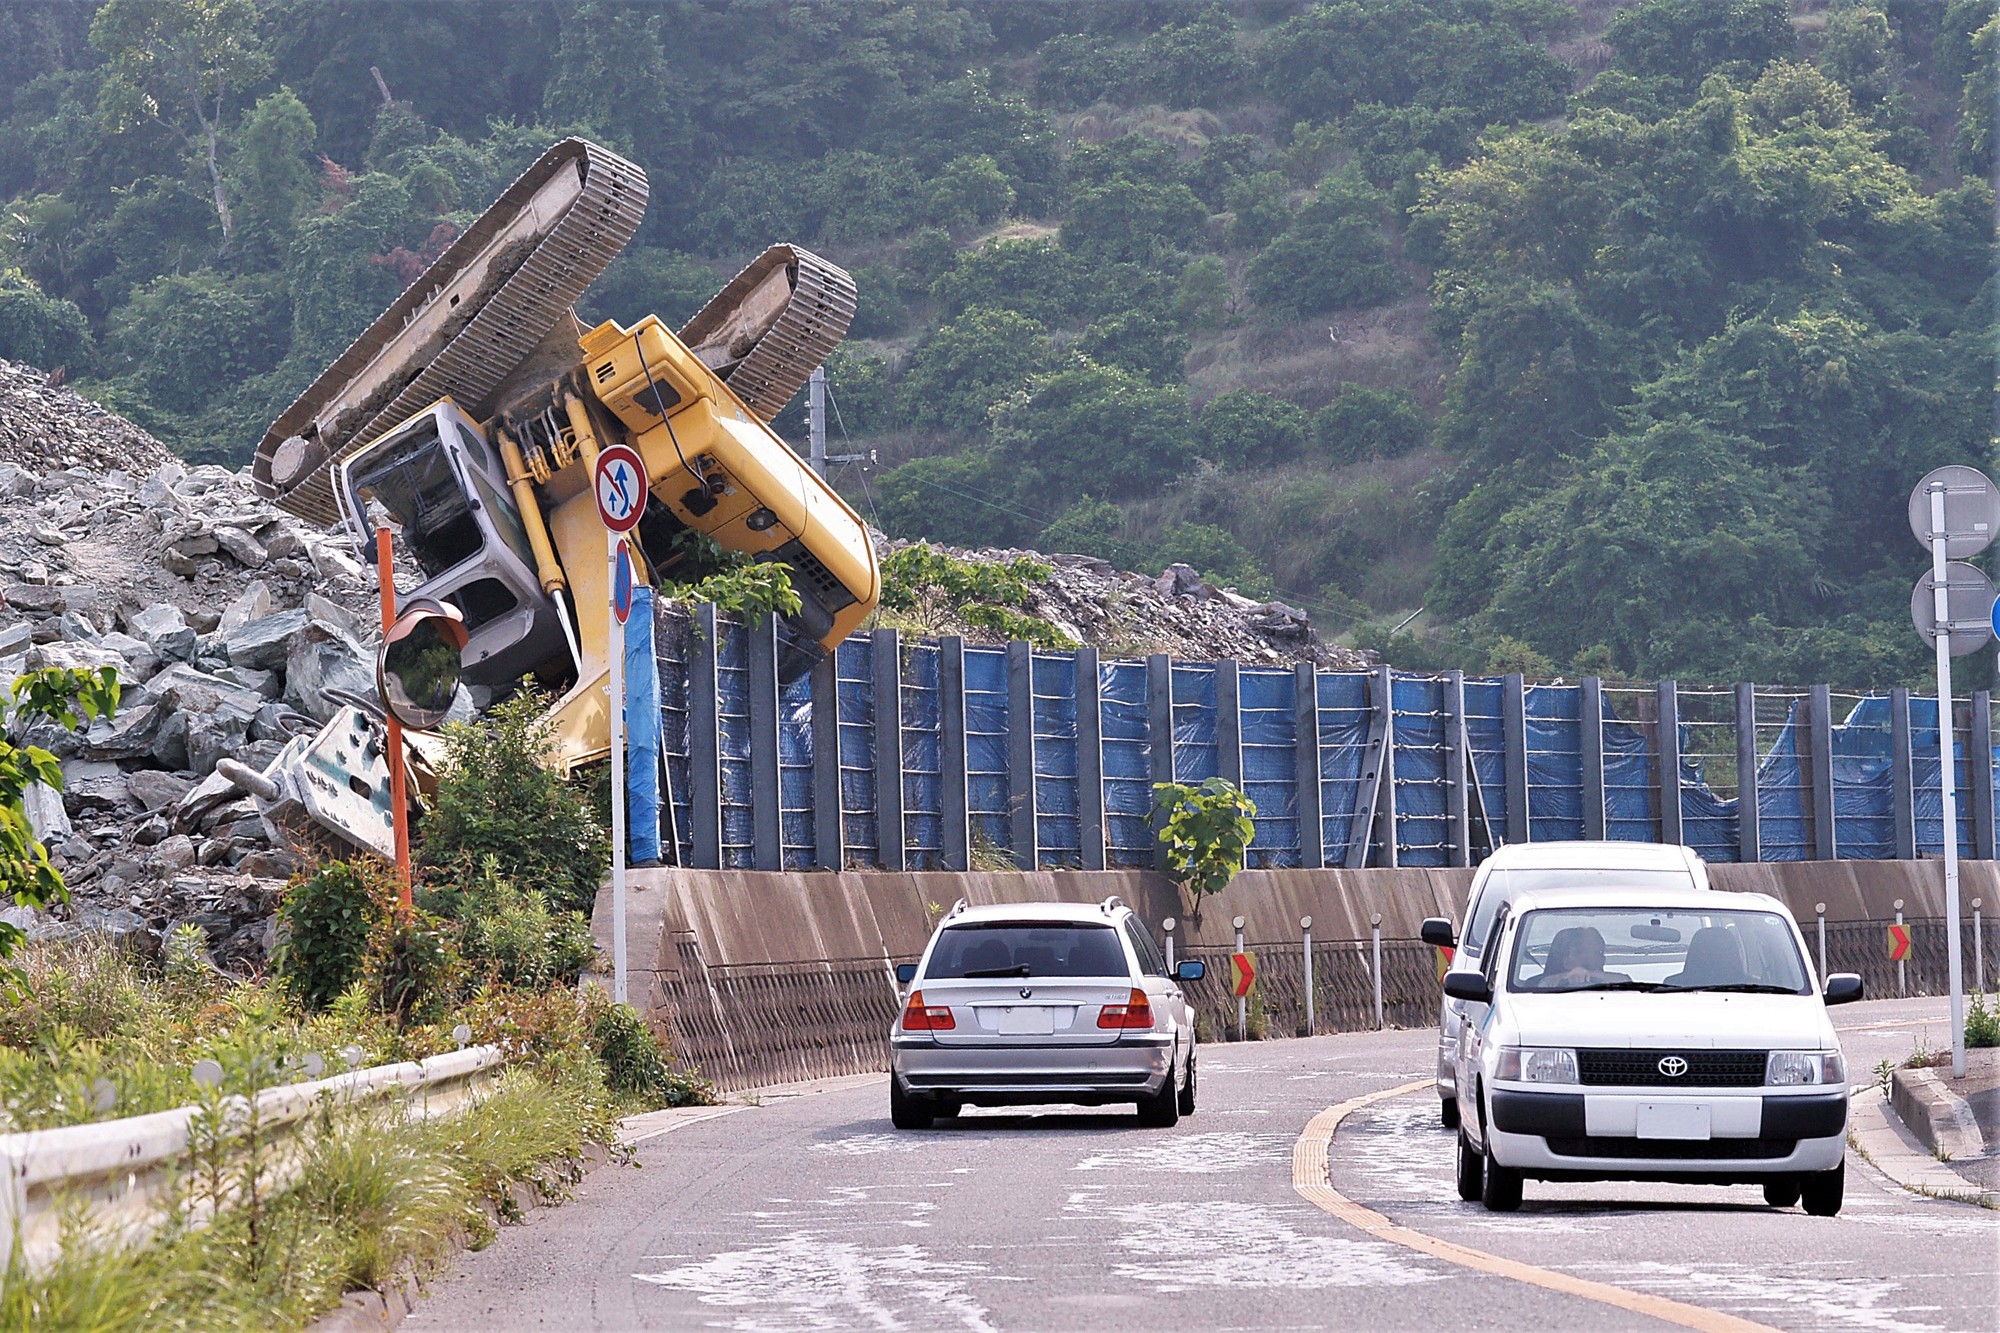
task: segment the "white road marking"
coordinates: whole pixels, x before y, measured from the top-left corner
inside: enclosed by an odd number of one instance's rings
[[[1119,1224],[1114,1243],[1136,1258],[1113,1265],[1112,1274],[1168,1294],[1203,1288],[1288,1290],[1411,1285],[1438,1280],[1442,1275],[1380,1242],[1346,1240],[1297,1229],[1292,1219],[1314,1219],[1312,1210],[1287,1205],[1275,1207],[1229,1201],[1156,1202],[1104,1207],[1074,1195],[1068,1212],[1106,1219]]]
[[[864,1133],[813,1144],[809,1151],[854,1156],[896,1152],[908,1153],[916,1150],[916,1145],[908,1137],[881,1133]]]
[[[1215,1132],[1183,1135],[1159,1141],[1117,1147],[1085,1157],[1072,1170],[1152,1171],[1185,1174],[1224,1174],[1254,1163],[1278,1163],[1290,1160],[1291,1135]]]
[[[1938,1326],[1905,1322],[1896,1315],[1939,1309],[1935,1306],[1908,1306],[1895,1311],[1878,1308],[1906,1289],[1900,1281],[1868,1277],[1808,1276],[1803,1270],[1836,1266],[1793,1260],[1783,1272],[1748,1265],[1724,1263],[1693,1266],[1652,1261],[1564,1265],[1571,1272],[1592,1273],[1625,1286],[1683,1299],[1693,1296],[1704,1304],[1719,1305],[1760,1317],[1805,1316],[1812,1328],[1843,1327],[1882,1333],[1929,1333]]]
[[[719,1254],[658,1272],[633,1274],[638,1281],[692,1293],[702,1304],[743,1311],[723,1326],[745,1333],[788,1333],[862,1328],[892,1330],[956,1327],[986,1333],[997,1328],[987,1310],[966,1289],[967,1280],[988,1274],[985,1265],[936,1261],[923,1247],[912,1244],[866,1247],[810,1235],[799,1235],[766,1245]]]

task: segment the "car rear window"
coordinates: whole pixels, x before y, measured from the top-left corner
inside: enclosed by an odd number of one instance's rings
[[[1469,957],[1478,957],[1483,952],[1498,907],[1526,892],[1559,888],[1601,888],[1626,887],[1644,890],[1694,888],[1693,878],[1685,871],[1663,870],[1625,870],[1590,868],[1533,868],[1514,870],[1494,870],[1486,882],[1462,936],[1462,947]]]
[[[1129,966],[1115,930],[1108,924],[1008,922],[947,927],[940,935],[925,970],[925,977],[936,979],[974,979],[982,977],[1128,977]]]

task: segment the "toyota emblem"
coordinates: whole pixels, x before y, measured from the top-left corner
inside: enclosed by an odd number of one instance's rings
[[[1022,999],[1030,999],[1033,993],[1032,988],[1026,987],[1019,988],[1019,994]]]
[[[1669,1055],[1659,1060],[1657,1066],[1660,1073],[1667,1078],[1679,1078],[1686,1074],[1689,1067],[1688,1063],[1684,1058],[1677,1055]]]

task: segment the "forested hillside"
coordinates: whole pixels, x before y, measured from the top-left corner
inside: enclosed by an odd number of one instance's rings
[[[193,458],[243,463],[269,420],[551,139],[582,132],[633,156],[654,182],[643,233],[591,294],[588,316],[680,320],[767,242],[800,240],[851,268],[862,290],[853,336],[832,363],[835,451],[873,453],[835,478],[863,513],[896,536],[1086,552],[1150,570],[1180,560],[1247,591],[1298,603],[1400,665],[1883,685],[1920,679],[1927,659],[1905,616],[1920,558],[1900,516],[1907,487],[1931,465],[1994,460],[1993,0],[1346,0],[1294,3],[465,0],[10,0],[0,22],[0,355],[56,370]],[[779,428],[803,437],[798,403]]]

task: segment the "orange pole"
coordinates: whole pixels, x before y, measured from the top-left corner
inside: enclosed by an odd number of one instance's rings
[[[406,915],[413,907],[406,775],[404,766],[402,726],[392,713],[386,716],[386,757],[391,777],[392,811],[400,906]],[[393,580],[392,535],[387,527],[377,527],[376,532],[376,552],[383,633],[385,637],[396,616],[396,593]]]

